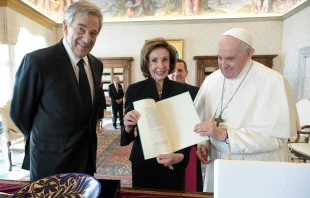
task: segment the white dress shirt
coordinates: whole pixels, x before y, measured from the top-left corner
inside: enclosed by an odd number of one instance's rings
[[[63,42],[65,49],[68,54],[70,60],[75,74],[77,79],[77,82],[79,82],[79,68],[77,65],[77,64],[81,58],[81,57],[76,56],[71,49],[71,48],[68,44],[65,38],[63,38]],[[88,81],[90,86],[92,102],[93,102],[94,96],[94,83],[92,73],[88,59],[88,57],[86,56],[84,57],[82,57],[84,61],[84,68],[87,75]]]

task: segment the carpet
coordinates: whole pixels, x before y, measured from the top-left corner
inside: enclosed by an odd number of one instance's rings
[[[97,155],[97,165],[96,163],[97,171],[95,177],[99,179],[106,179],[121,180],[121,187],[125,187],[132,188],[131,169],[131,163],[128,159],[131,151],[132,145],[124,146],[120,147],[120,129],[114,129],[112,124],[110,123],[103,126],[102,132],[97,133],[98,140]],[[29,174],[20,180],[24,181],[29,181]],[[204,178],[205,171],[205,167],[203,164],[202,166],[203,180]]]
[[[97,164],[97,174],[94,176],[99,179],[106,179],[121,180],[121,187],[132,187],[131,174],[131,164],[128,158],[130,154],[132,145],[131,144],[127,146],[123,147],[120,146],[120,129],[114,129],[112,124],[108,124],[103,127],[102,132],[97,134],[98,136]]]
[[[128,158],[130,154],[131,150],[131,144],[125,147],[120,147],[120,129],[114,129],[112,124],[110,123],[102,127],[101,132],[97,133],[98,142],[97,151],[97,165],[96,163],[97,171],[95,177],[99,179],[106,179],[121,180],[121,187],[132,187],[131,174],[131,164]],[[28,174],[19,180],[23,181],[30,181],[29,174]]]

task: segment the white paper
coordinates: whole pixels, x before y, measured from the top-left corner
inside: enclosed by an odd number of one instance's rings
[[[134,102],[134,109],[140,113],[140,117],[138,121],[139,132],[142,144],[145,159],[153,158],[160,154],[168,154],[193,145],[208,139],[208,136],[201,136],[193,131],[196,124],[201,123],[191,98],[188,92],[170,98],[156,102],[152,99],[145,99]]]

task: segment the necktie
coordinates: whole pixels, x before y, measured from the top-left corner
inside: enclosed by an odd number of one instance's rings
[[[91,94],[90,87],[86,72],[85,73],[84,65],[84,61],[85,60],[81,59],[80,60],[77,64],[79,68],[79,87],[82,100],[85,107],[86,115],[89,115],[91,112],[92,105]]]
[[[118,84],[115,84],[116,91],[118,94]]]

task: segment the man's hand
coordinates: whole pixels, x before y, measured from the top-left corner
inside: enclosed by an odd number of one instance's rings
[[[197,156],[203,164],[206,164],[204,165],[211,163],[212,161],[213,160],[208,160],[208,150],[204,145],[200,145],[196,152]]]
[[[121,98],[115,101],[118,103],[119,104],[124,100]]]

